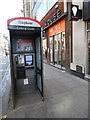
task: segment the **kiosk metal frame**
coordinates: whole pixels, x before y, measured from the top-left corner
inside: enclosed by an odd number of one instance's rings
[[[12,94],[13,104],[13,108],[15,108],[16,104],[17,95],[19,91],[20,87],[20,85],[18,88],[18,81],[22,83],[20,83],[23,89],[20,90],[26,92],[27,87],[28,88],[30,88],[29,79],[36,80],[35,81],[35,87],[40,91],[43,101],[44,96],[43,95],[43,67],[42,52],[42,48],[41,31],[41,24],[40,22],[36,20],[31,18],[21,17],[17,17],[15,18],[9,19],[7,23],[8,24],[8,28],[10,35],[10,60],[11,74],[11,78]],[[26,72],[29,71],[27,76]],[[29,78],[28,77],[29,74]],[[26,89],[25,88],[26,86]]]

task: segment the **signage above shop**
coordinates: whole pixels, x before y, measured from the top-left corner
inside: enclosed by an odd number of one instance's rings
[[[65,19],[63,19],[59,21],[48,29],[48,36],[54,36],[52,35],[58,34],[63,31],[65,31]]]
[[[49,26],[55,21],[60,18],[62,14],[61,10],[58,10],[51,16],[50,17],[46,22],[44,28],[48,27]]]
[[[43,28],[43,30],[45,30],[49,28],[49,27],[53,25],[61,19],[63,19],[67,14],[68,13],[64,12],[64,2],[59,2],[57,1],[53,6],[47,13],[43,18],[41,21]]]

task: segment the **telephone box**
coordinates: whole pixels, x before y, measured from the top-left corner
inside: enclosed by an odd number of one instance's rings
[[[29,95],[34,93],[34,91],[38,91],[42,94],[41,95],[43,99],[43,70],[42,53],[42,48],[41,31],[41,24],[40,22],[36,20],[31,18],[21,17],[16,17],[18,18],[13,18],[8,20],[8,28],[10,35],[10,58],[11,76],[11,81],[12,91],[13,105],[13,109],[16,105],[16,100],[17,100],[19,95],[21,95],[24,97],[25,94]]]

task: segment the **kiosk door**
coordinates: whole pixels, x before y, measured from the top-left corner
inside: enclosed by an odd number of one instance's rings
[[[36,45],[36,85],[40,92],[41,92],[41,93],[43,97],[43,78],[42,65],[42,54],[41,50],[42,52],[41,44],[41,40],[39,36],[35,41]]]

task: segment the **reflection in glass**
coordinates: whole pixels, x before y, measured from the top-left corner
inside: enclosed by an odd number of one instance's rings
[[[57,64],[58,62],[58,45],[57,34],[54,38],[54,63]]]
[[[62,66],[65,66],[65,32],[62,32]]]
[[[36,43],[36,56],[37,62],[36,60],[37,66],[37,68],[41,69],[41,56],[40,51],[41,53],[40,48],[40,40],[41,39],[37,38]]]
[[[61,65],[61,34],[58,34],[58,64]]]
[[[53,37],[50,37],[50,41],[49,39],[50,43],[49,42],[50,45],[50,62],[53,62]]]

